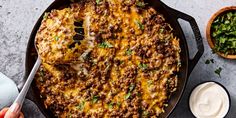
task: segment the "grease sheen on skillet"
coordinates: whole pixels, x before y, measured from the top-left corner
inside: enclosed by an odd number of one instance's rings
[[[151,116],[158,117],[160,113],[164,112],[164,107],[168,105],[167,100],[176,89],[178,77],[175,73],[178,72],[180,64],[180,54],[179,40],[173,34],[173,29],[158,12],[141,1],[120,0],[94,1],[90,0],[71,4],[71,7],[60,10],[54,10],[47,14],[40,27],[36,36],[38,43],[39,53],[43,53],[47,56],[42,56],[44,62],[36,76],[36,83],[46,108],[51,110],[57,117],[147,117]],[[74,30],[79,27],[74,25],[82,20],[83,22],[82,26],[84,31],[83,40],[71,47],[69,46],[75,42],[73,39],[76,34]]]

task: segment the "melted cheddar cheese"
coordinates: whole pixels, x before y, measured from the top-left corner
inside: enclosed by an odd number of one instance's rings
[[[168,100],[176,89],[178,77],[175,73],[179,71],[180,63],[180,54],[179,39],[173,33],[173,28],[166,22],[164,17],[153,8],[142,1],[138,0],[83,0],[77,3],[72,3],[70,7],[59,10],[54,10],[49,13],[47,17],[43,20],[36,37],[38,50],[43,62],[36,76],[36,83],[46,108],[52,111],[55,116],[60,118],[79,117],[102,117],[106,118],[111,117],[157,117],[164,111],[164,107],[167,106]],[[83,21],[79,27],[83,29],[83,40],[78,41],[74,39],[78,26],[74,25],[79,21]]]

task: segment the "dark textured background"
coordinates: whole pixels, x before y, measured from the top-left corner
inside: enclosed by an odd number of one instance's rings
[[[186,13],[194,17],[198,24],[202,34],[204,42],[205,48],[205,52],[203,56],[195,68],[190,77],[184,94],[182,99],[170,117],[177,118],[189,118],[193,117],[190,112],[188,108],[188,97],[193,87],[199,83],[211,80],[219,82],[223,84],[228,90],[231,96],[231,108],[229,113],[228,118],[232,118],[236,117],[236,90],[235,92],[236,84],[236,61],[223,59],[211,53],[211,49],[209,47],[205,38],[205,30],[207,22],[212,14],[221,8],[225,6],[229,6],[236,5],[236,0],[161,0],[168,5],[176,9]],[[24,60],[27,42],[31,31],[36,21],[44,10],[53,0],[0,0],[0,72],[5,74],[12,79],[18,84],[21,80],[23,76],[24,72]],[[43,116],[35,105],[30,101],[26,99],[23,109],[26,118],[43,118]],[[190,46],[190,55],[194,55],[196,46],[194,45],[192,33],[188,24],[184,21],[180,21],[183,27],[186,36]],[[214,70],[219,67],[223,67],[221,79],[214,73]],[[216,63],[207,65],[205,63],[205,59],[211,59],[212,57]]]

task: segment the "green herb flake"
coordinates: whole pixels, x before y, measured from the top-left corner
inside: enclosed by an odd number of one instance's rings
[[[144,70],[148,68],[148,65],[146,64],[141,63],[137,66],[141,69]]]
[[[135,88],[135,84],[130,84],[129,89],[129,90],[128,94],[125,95],[125,98],[126,100],[130,98],[131,94],[131,93],[134,89]]]
[[[120,65],[125,63],[124,62],[123,60],[120,60]]]
[[[47,19],[49,15],[49,13],[47,12],[45,12],[43,18],[43,19]]]
[[[112,48],[114,46],[108,42],[103,42],[98,45],[100,48]]]
[[[146,3],[142,2],[143,1],[138,1],[136,4],[136,6],[143,8],[145,7]]]
[[[131,92],[127,92],[129,93],[125,95],[125,100],[129,99],[131,95]]]
[[[220,67],[216,69],[215,72],[220,78],[221,76],[221,74],[222,68]]]
[[[85,102],[83,100],[80,104],[79,102],[79,105],[76,106],[77,109],[82,110],[84,109]]]
[[[148,80],[147,82],[148,86],[152,85],[153,84],[153,80]]]
[[[144,25],[138,20],[135,21],[136,25],[140,28],[138,29],[144,30]]]
[[[210,64],[210,60],[207,59],[205,62],[205,64]]]
[[[93,96],[92,101],[93,105],[95,102],[96,104],[99,99],[99,96]]]
[[[143,117],[149,117],[149,115],[150,115],[148,111],[143,111],[142,114]]]
[[[97,5],[101,4],[101,0],[96,0],[96,3]]]
[[[59,36],[55,36],[54,38],[57,42],[59,40]]]
[[[121,105],[121,102],[117,102],[116,104],[120,109]]]
[[[129,56],[132,55],[132,50],[131,49],[127,49],[125,53],[125,54]]]
[[[115,103],[111,102],[108,104],[108,108],[111,109],[112,109],[114,104]]]
[[[164,31],[164,28],[160,28],[159,31],[161,33],[165,32]]]
[[[214,63],[214,59],[207,59],[205,62],[205,64],[207,64]]]
[[[130,84],[129,88],[129,92],[132,92],[134,90],[135,86],[135,84]]]
[[[214,59],[210,59],[211,63],[214,63]]]

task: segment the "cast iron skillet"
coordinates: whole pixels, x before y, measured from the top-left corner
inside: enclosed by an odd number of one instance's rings
[[[169,101],[169,104],[164,113],[161,114],[160,117],[168,117],[173,110],[180,99],[185,88],[186,83],[188,78],[194,67],[197,63],[202,55],[204,51],[204,49],[201,35],[198,27],[196,22],[193,17],[173,9],[169,7],[162,2],[158,0],[146,0],[147,3],[155,8],[159,12],[164,15],[168,23],[172,24],[171,25],[174,29],[175,35],[179,37],[180,41],[181,53],[180,52],[182,66],[179,73],[177,73],[180,79],[179,78],[178,84],[177,91],[174,93]],[[181,28],[177,20],[180,19],[178,18],[188,21],[190,24],[195,36],[195,41],[198,49],[196,55],[191,59],[190,59],[187,45],[185,37]],[[24,81],[25,81],[29,74],[32,67],[35,62],[35,56],[32,56],[32,53],[34,53],[34,42],[35,36],[43,18],[43,13],[35,25],[30,36],[26,53],[26,63]],[[40,98],[38,89],[36,87],[35,82],[33,82],[31,87],[28,93],[27,98],[34,102],[39,108],[44,115],[49,118],[54,117],[54,115],[49,110],[45,109],[44,105]],[[53,9],[59,9],[64,6],[68,6],[70,2],[69,0],[55,0],[46,10],[45,12],[49,12]],[[189,39],[187,40],[191,40],[193,39]]]

